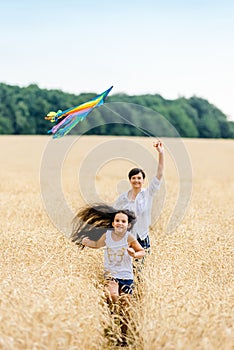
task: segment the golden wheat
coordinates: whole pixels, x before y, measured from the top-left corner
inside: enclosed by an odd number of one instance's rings
[[[234,164],[233,160],[234,140],[183,140],[190,158],[193,174],[191,199],[185,215],[179,226],[167,234],[167,226],[178,196],[179,181],[176,166],[171,158],[170,153],[166,151],[165,194],[163,207],[150,230],[152,249],[144,268],[143,281],[138,287],[132,301],[131,318],[129,322],[129,349],[144,350],[164,349],[169,350],[201,350],[230,350],[234,348],[233,323],[233,204],[234,186],[233,182]],[[102,251],[85,249],[81,251],[52,223],[42,201],[39,177],[42,158],[50,138],[38,136],[0,136],[1,157],[1,175],[0,179],[1,197],[0,228],[1,261],[0,332],[0,350],[41,350],[110,349],[115,348],[111,338],[118,338],[119,328],[105,303],[102,284]],[[65,199],[74,213],[84,201],[81,195],[77,179],[77,170],[92,151],[100,144],[118,138],[102,137],[82,137],[69,151],[63,163],[62,182]],[[126,159],[115,159],[104,164],[96,171],[96,187],[101,199],[111,203],[117,195],[117,183],[127,177],[127,172],[134,162]],[[152,141],[148,138],[128,138],[129,142],[138,143],[157,159],[152,150]],[[155,208],[160,200],[160,194],[155,203]],[[109,330],[109,336],[105,337],[105,330]],[[120,144],[126,138],[119,138]],[[87,167],[87,184],[89,172]]]

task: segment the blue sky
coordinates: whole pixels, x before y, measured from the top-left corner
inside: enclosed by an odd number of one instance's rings
[[[142,1],[136,0],[100,1],[50,0],[32,1],[24,0],[9,0],[0,3],[0,48],[1,52],[0,81],[14,85],[26,86],[34,82],[42,88],[57,88],[71,93],[92,92],[100,93],[114,84],[112,93],[123,92],[131,94],[159,93],[165,98],[172,99],[182,96],[189,97],[194,95],[207,99],[234,120],[234,0],[215,1],[205,0],[190,1],[174,0],[148,0]]]

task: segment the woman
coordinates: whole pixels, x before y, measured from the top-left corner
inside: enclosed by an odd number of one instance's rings
[[[149,227],[151,223],[151,213],[152,209],[153,197],[156,194],[160,187],[162,176],[163,178],[164,162],[164,148],[162,143],[163,142],[159,141],[153,144],[159,155],[157,173],[149,185],[148,188],[144,189],[142,188],[144,183],[145,175],[144,171],[139,168],[134,168],[129,171],[128,177],[130,182],[131,188],[130,190],[120,195],[117,199],[114,205],[117,208],[127,209],[136,213],[137,221],[133,228],[132,227],[131,233],[136,237],[138,241],[145,250],[149,251],[150,246],[149,231]]]

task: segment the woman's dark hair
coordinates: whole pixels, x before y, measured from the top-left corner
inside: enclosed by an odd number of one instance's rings
[[[144,180],[145,178],[145,173],[142,169],[138,168],[135,168],[131,169],[128,175],[129,181],[131,178],[131,177],[140,173],[142,174]]]
[[[117,213],[122,213],[128,216],[128,222],[132,228],[136,220],[135,213],[126,209],[124,210],[118,210],[114,207],[103,204],[95,204],[93,205],[88,205],[80,209],[74,218],[72,222],[72,232],[71,236],[72,242],[75,242],[77,244],[81,244],[82,238],[87,237],[96,242],[107,230],[113,228],[112,224]]]

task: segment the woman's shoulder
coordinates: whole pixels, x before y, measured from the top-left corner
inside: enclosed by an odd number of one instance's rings
[[[115,203],[123,202],[124,201],[128,200],[128,192],[129,191],[125,192],[119,195],[117,198]]]
[[[117,197],[120,198],[124,198],[128,196],[129,191],[126,191],[122,193]]]

